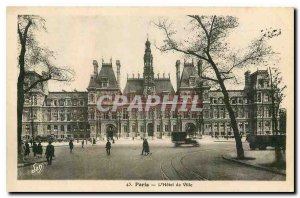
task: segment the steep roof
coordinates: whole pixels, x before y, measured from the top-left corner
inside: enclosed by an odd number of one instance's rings
[[[91,76],[90,81],[88,87],[89,88],[100,88],[100,85],[97,83],[95,78],[93,77],[95,76]]]
[[[127,81],[123,94],[125,94],[134,93],[138,95],[142,95],[144,87],[143,86],[143,78],[139,78],[141,79],[127,79]],[[154,79],[155,89],[156,94],[160,94],[164,92],[165,91],[169,92],[169,94],[175,94],[175,92],[171,82],[169,78],[161,78],[159,79]]]
[[[92,76],[90,79],[89,85],[88,88],[102,88],[100,83],[103,78],[107,78],[109,83],[108,82],[108,87],[105,87],[105,89],[118,89],[118,86],[116,77],[112,67],[112,64],[110,63],[103,63],[99,73],[97,77],[95,78]]]
[[[160,94],[164,92],[165,91],[169,92],[169,94],[174,95],[175,93],[174,89],[170,80],[171,79],[165,78],[161,79],[155,79],[155,90],[157,94]]]
[[[126,85],[124,90],[123,94],[135,93],[139,95],[142,95],[143,93],[143,79],[127,79]]]
[[[192,64],[185,64],[183,69],[180,81],[180,88],[185,87],[189,87],[189,80],[190,76],[195,76],[196,80],[199,80],[199,76],[194,65]]]

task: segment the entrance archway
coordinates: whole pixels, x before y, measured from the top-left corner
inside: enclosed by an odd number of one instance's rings
[[[148,136],[154,136],[154,128],[152,123],[149,123],[147,126],[147,130]]]
[[[191,123],[187,123],[185,126],[185,131],[186,131],[188,135],[195,135],[196,133],[196,128],[195,124]]]
[[[116,127],[114,125],[110,124],[109,124],[107,125],[106,126],[106,134],[107,138],[112,139],[113,139],[113,138],[116,134]]]

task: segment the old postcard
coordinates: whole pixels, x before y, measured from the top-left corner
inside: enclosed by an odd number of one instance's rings
[[[162,7],[7,7],[7,190],[11,192],[212,192],[294,192],[294,10],[290,8],[244,8]]]

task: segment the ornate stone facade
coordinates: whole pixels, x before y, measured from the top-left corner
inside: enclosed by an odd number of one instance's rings
[[[196,136],[205,134],[205,135],[229,137],[233,135],[228,114],[223,99],[223,93],[218,90],[212,90],[206,81],[202,79],[202,62],[197,62],[196,67],[193,62],[189,63],[184,61],[182,73],[180,70],[181,64],[179,60],[175,62],[177,91],[175,91],[170,80],[170,76],[155,77],[153,70],[153,57],[151,53],[151,43],[147,40],[145,44],[144,67],[143,77],[127,77],[127,81],[124,91],[120,91],[120,70],[121,64],[118,59],[115,64],[116,76],[113,67],[112,61],[106,63],[102,60],[100,71],[97,60],[93,61],[94,72],[91,76],[86,92],[48,92],[46,83],[40,84],[27,94],[23,118],[23,136],[47,136],[51,135],[62,139],[67,137],[78,138],[84,138],[91,137],[99,139],[110,137],[143,137],[147,136],[159,138],[168,137],[172,131],[186,131]],[[267,70],[259,70],[253,73],[245,72],[245,87],[241,90],[229,90],[230,101],[233,107],[241,134],[249,133],[260,134],[272,134],[272,118],[271,114],[270,81]],[[127,96],[129,103],[137,95],[146,95],[154,94],[162,96],[167,95],[171,97],[175,95],[183,96],[188,95],[198,95],[202,102],[203,112],[179,112],[170,110],[162,111],[158,108],[145,112],[127,111],[128,105],[116,112],[101,112],[97,110],[97,101],[102,96],[109,95],[113,97],[121,94]],[[32,81],[40,76],[32,71],[28,76]],[[106,99],[106,107],[113,104]]]

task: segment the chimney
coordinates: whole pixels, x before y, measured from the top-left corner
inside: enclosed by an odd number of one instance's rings
[[[98,74],[98,64],[97,60],[93,60],[94,72],[94,78],[97,78]]]
[[[250,71],[247,71],[244,73],[245,77],[245,85],[244,89],[249,89],[250,87]]]
[[[176,77],[177,91],[179,89],[180,83],[180,60],[177,60],[176,63]]]
[[[197,64],[198,74],[198,75],[201,79],[202,75],[202,69],[203,71],[202,62],[203,64],[202,60],[199,60]]]
[[[120,64],[120,60],[116,60],[117,72],[117,85],[120,90],[120,69],[121,65]]]

